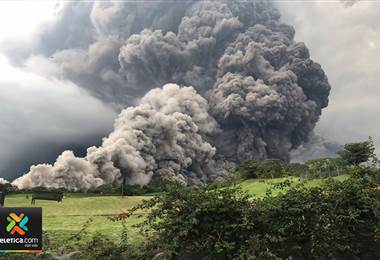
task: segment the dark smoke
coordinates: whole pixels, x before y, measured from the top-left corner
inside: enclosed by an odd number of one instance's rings
[[[30,68],[39,68],[40,73],[71,80],[105,101],[114,103],[120,106],[137,105],[122,112],[113,131],[100,148],[89,148],[87,158],[74,158],[70,152],[63,153],[54,166],[33,166],[30,173],[15,182],[22,187],[41,185],[74,188],[89,187],[117,181],[122,174],[127,175],[129,183],[143,184],[149,182],[152,174],[166,175],[188,184],[200,184],[218,178],[215,169],[217,164],[213,158],[222,158],[228,162],[239,162],[250,159],[276,158],[290,160],[290,152],[307,140],[328,101],[330,86],[320,65],[312,61],[305,45],[294,41],[294,28],[281,23],[279,13],[269,1],[202,1],[96,2],[91,4],[69,3],[65,6],[56,24],[48,29],[46,39],[52,39],[65,28],[68,40],[61,43],[48,41],[46,50],[42,40],[32,53],[25,56],[25,63]],[[71,41],[81,29],[93,33],[84,35],[80,42]],[[139,101],[149,90],[161,87],[168,83],[176,83],[152,91]],[[73,23],[79,20],[84,21],[75,27]],[[73,20],[67,19],[68,14],[74,16]],[[176,85],[194,87],[181,88]],[[88,11],[89,16],[81,16]],[[87,11],[75,11],[82,8]]]

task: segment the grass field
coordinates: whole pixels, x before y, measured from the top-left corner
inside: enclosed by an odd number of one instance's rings
[[[122,198],[115,196],[90,196],[83,194],[67,194],[62,202],[46,201],[36,201],[35,205],[30,205],[30,195],[20,194],[12,195],[6,197],[5,205],[9,207],[20,207],[27,206],[42,207],[43,211],[43,230],[48,232],[49,237],[53,243],[70,243],[71,237],[80,231],[81,227],[90,219],[93,219],[87,230],[88,232],[82,242],[85,242],[90,236],[96,232],[100,232],[103,236],[107,236],[114,240],[120,238],[121,222],[114,222],[108,219],[107,216],[124,212],[141,202],[142,200],[151,198],[148,196],[131,196]],[[271,187],[273,183],[282,182],[284,178],[269,180],[248,180],[241,183],[243,189],[252,195],[260,197],[264,195],[267,189]],[[143,219],[135,215],[128,219],[127,223],[128,229],[128,235],[132,243],[141,239],[137,229],[131,227]],[[308,181],[304,184],[309,187],[320,185],[324,181],[320,179]],[[300,182],[298,178],[290,178],[294,185]],[[347,176],[340,176],[335,179],[343,180]]]
[[[69,194],[65,196],[62,202],[48,201],[36,201],[35,205],[30,204],[31,198],[27,198],[25,194],[11,195],[6,197],[5,205],[9,207],[21,207],[25,206],[30,207],[42,207],[43,217],[43,230],[48,232],[50,238],[55,242],[66,241],[75,234],[79,232],[82,226],[91,218],[92,220],[87,230],[88,232],[87,237],[97,232],[117,240],[120,236],[121,223],[111,221],[106,217],[110,215],[125,212],[145,199],[151,198],[147,196],[132,196],[123,198],[115,196],[78,196],[78,194]],[[139,236],[136,229],[131,226],[141,221],[138,216],[133,216],[128,219],[129,233],[132,242],[138,240]]]
[[[287,179],[291,181],[293,186],[298,184],[302,181],[297,177],[290,177],[288,178],[279,178],[270,180],[266,179],[266,180],[255,179],[247,180],[241,183],[241,187],[251,195],[255,196],[260,197],[264,196],[266,192],[273,184],[278,183]],[[308,187],[315,187],[320,185],[327,179],[312,179],[314,180],[305,181],[305,186]],[[341,175],[343,176],[339,176],[332,178],[334,179],[342,181],[348,178],[347,177],[346,175]],[[276,193],[276,191],[273,192]]]

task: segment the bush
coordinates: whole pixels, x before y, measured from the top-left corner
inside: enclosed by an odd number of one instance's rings
[[[301,186],[286,188],[287,191],[275,196],[268,193],[266,197],[258,199],[248,196],[236,187],[225,187],[216,189],[208,187],[198,188],[175,189],[163,195],[145,202],[134,209],[152,209],[142,227],[143,231],[148,232],[150,248],[158,249],[170,258],[179,259],[245,259],[249,258],[320,259],[380,259],[380,241],[375,241],[375,236],[380,233],[380,210],[379,169],[357,168],[351,178],[342,182],[331,180],[319,187],[311,188]]]
[[[375,241],[374,236],[380,232],[380,197],[379,182],[374,182],[373,178],[351,178],[343,182],[329,181],[320,187],[310,189],[303,187],[291,188],[284,194],[274,197],[267,197],[255,204],[261,215],[265,216],[262,225],[266,227],[261,237],[269,236],[273,239],[268,242],[268,247],[277,255],[283,258],[291,257],[298,259],[351,259],[355,258],[362,259],[380,259],[380,241]],[[359,171],[367,171],[362,169]]]
[[[165,254],[182,259],[200,259],[206,257],[217,259],[231,258],[236,255],[243,245],[242,241],[245,241],[250,235],[253,230],[248,220],[251,206],[253,205],[249,202],[248,196],[244,194],[236,187],[226,187],[221,189],[199,188],[187,188],[175,189],[162,196],[158,196],[151,200],[145,202],[134,210],[140,209],[153,208],[146,221],[142,226],[142,231],[150,233],[153,229],[153,235],[159,246]]]

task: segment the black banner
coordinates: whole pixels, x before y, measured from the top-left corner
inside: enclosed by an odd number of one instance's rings
[[[42,208],[6,207],[0,207],[0,252],[41,252],[42,248]]]

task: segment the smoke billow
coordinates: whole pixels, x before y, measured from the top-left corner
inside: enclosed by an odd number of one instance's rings
[[[296,149],[291,151],[291,157],[292,161],[297,162],[306,162],[304,161],[320,158],[324,158],[328,157],[329,158],[337,156],[337,152],[342,149],[342,145],[331,141],[327,140],[317,133],[313,133],[310,137],[308,142],[304,143]]]
[[[123,111],[115,123],[115,129],[99,148],[89,148],[86,158],[75,158],[71,152],[64,152],[53,166],[48,165],[32,166],[30,173],[13,182],[21,187],[44,186],[64,187],[74,189],[93,187],[101,184],[118,182],[123,174],[131,184],[146,184],[154,174],[175,178],[185,184],[200,184],[220,177],[216,170],[219,158],[229,162],[239,162],[250,159],[276,158],[290,160],[290,152],[307,140],[328,101],[330,85],[320,65],[312,61],[305,45],[294,41],[294,28],[281,23],[279,14],[270,1],[248,1],[197,1],[97,2],[83,6],[89,13],[82,25],[94,32],[91,36],[86,35],[82,41],[55,46],[55,50],[43,53],[43,42],[30,54],[24,57],[27,67],[39,69],[40,73],[71,80],[105,101],[124,106],[138,104]],[[78,8],[79,3],[67,3],[55,27],[66,28],[63,24],[72,22],[64,18]]]
[[[10,183],[8,181],[3,178],[0,178],[0,184],[5,184]]]
[[[128,108],[121,113],[116,121],[114,130],[108,137],[104,139],[101,148],[89,147],[85,158],[76,158],[72,152],[66,151],[59,157],[54,165],[44,165],[32,166],[30,172],[14,181],[14,184],[21,188],[28,188],[36,186],[63,187],[75,190],[95,187],[105,183],[117,183],[123,174],[128,183],[144,185],[148,183],[154,173],[176,180],[184,184],[199,184],[208,180],[203,170],[212,159],[215,153],[215,148],[202,137],[213,133],[217,128],[216,122],[208,113],[208,103],[190,87],[181,88],[174,84],[169,84],[160,89],[155,89],[146,94],[138,106]]]

